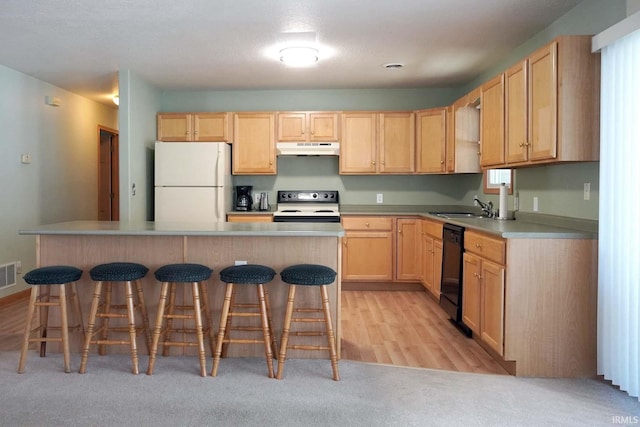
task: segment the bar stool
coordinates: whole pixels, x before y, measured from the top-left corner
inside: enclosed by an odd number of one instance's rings
[[[286,357],[287,349],[308,350],[328,350],[330,356],[333,373],[333,380],[339,381],[338,363],[336,347],[336,341],[332,327],[330,305],[326,286],[334,282],[337,274],[333,269],[322,265],[308,264],[300,264],[287,267],[280,273],[282,281],[289,284],[288,298],[278,360],[277,380],[282,378]],[[307,286],[319,286],[322,304],[322,308],[312,307],[306,307],[294,308],[296,289],[298,285]],[[327,336],[328,346],[306,345],[289,345],[289,335],[300,336]],[[304,331],[290,332],[292,322],[325,323],[325,331]],[[293,317],[293,313],[308,313],[299,317]],[[323,318],[311,315],[315,313],[323,313]]]
[[[158,344],[162,337],[163,355],[168,357],[170,346],[179,346],[184,347],[197,346],[200,364],[200,373],[203,377],[207,375],[206,366],[206,359],[204,343],[204,333],[208,336],[211,353],[212,355],[214,350],[214,341],[212,316],[209,304],[209,297],[205,281],[210,278],[213,270],[203,265],[186,263],[165,265],[155,271],[155,277],[162,284],[151,348],[147,374],[152,376],[156,358]],[[176,287],[178,283],[191,283],[192,305],[176,305]],[[197,342],[171,340],[173,332],[196,335]],[[174,328],[173,320],[194,320],[194,328]],[[202,313],[204,310],[206,323],[203,325]],[[163,330],[163,323],[166,318],[166,325]],[[169,302],[167,308],[167,299],[169,295]],[[177,311],[186,314],[176,314]]]
[[[28,272],[23,278],[27,284],[32,285],[30,300],[28,305],[27,318],[18,369],[18,373],[24,373],[29,343],[34,342],[40,342],[40,357],[46,357],[46,342],[62,342],[63,354],[64,372],[70,373],[69,331],[80,329],[84,335],[84,328],[79,300],[75,282],[81,278],[83,270],[70,266],[49,266],[35,269]],[[51,326],[48,321],[49,307],[55,306],[60,309],[61,326]],[[68,316],[68,299],[72,300],[72,308],[78,323],[74,326],[69,327]],[[33,318],[36,307],[40,307],[39,325],[32,329]],[[53,329],[61,331],[61,337],[49,337],[48,332]],[[54,295],[50,292],[54,286],[58,286],[58,294]],[[37,332],[38,336],[32,337]]]
[[[274,279],[275,272],[271,267],[250,264],[227,267],[220,272],[220,281],[227,283],[225,296],[221,314],[220,323],[213,360],[213,365],[211,375],[216,376],[222,352],[223,344],[225,344],[225,357],[226,355],[226,346],[231,343],[246,344],[263,343],[264,347],[269,379],[274,377],[273,361],[276,349],[275,338],[272,332],[270,309],[268,294],[264,285]],[[236,291],[233,285],[253,285],[257,286],[258,303],[239,303],[235,302]],[[261,327],[240,326],[232,325],[232,317],[260,317]],[[253,339],[231,338],[231,330],[245,332],[255,332],[262,331],[262,339]]]
[[[148,271],[147,267],[141,264],[125,262],[104,263],[94,267],[90,271],[90,277],[95,283],[88,326],[81,358],[80,373],[85,374],[89,351],[91,344],[98,344],[98,354],[105,355],[105,345],[129,345],[132,362],[132,374],[138,374],[138,356],[136,340],[136,331],[144,332],[148,351],[151,346],[151,340],[148,316],[143,293],[141,281]],[[113,304],[112,299],[112,286],[114,282],[123,282],[125,286],[125,294],[126,304]],[[109,331],[118,332],[128,332],[130,340],[118,340],[109,338]],[[111,319],[120,319],[128,319],[128,327],[114,327],[109,325]],[[136,327],[135,314],[136,310],[141,312],[143,327]],[[134,298],[132,283],[136,283],[137,303],[134,304]],[[101,326],[95,330],[96,317],[102,319]],[[103,295],[103,283],[106,283],[105,290]],[[95,335],[101,335],[96,340]],[[103,296],[105,300],[101,302]]]

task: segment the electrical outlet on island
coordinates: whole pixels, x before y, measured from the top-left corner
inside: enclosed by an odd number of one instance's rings
[[[383,193],[377,193],[376,198],[376,203],[380,204],[383,203]]]

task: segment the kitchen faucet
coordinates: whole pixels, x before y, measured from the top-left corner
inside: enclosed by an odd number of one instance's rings
[[[482,210],[486,215],[486,216],[490,218],[494,218],[496,214],[496,213],[493,208],[493,203],[490,201],[486,203],[485,203],[481,201],[476,197],[474,197],[474,201],[478,203]]]

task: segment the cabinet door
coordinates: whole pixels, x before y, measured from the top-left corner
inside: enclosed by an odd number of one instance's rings
[[[415,116],[413,112],[402,112],[398,113],[380,113],[379,120],[379,164],[378,171],[381,173],[413,173],[415,170]]]
[[[346,232],[343,242],[342,267],[342,279],[346,281],[350,280],[355,281],[393,281],[393,231],[354,231],[352,232]]]
[[[192,115],[187,113],[157,113],[157,138],[159,141],[172,142],[183,142],[192,140]]]
[[[422,241],[422,277],[421,277],[423,286],[430,291],[433,292],[434,276],[434,245],[433,247],[434,240],[432,237],[423,232],[421,235]]]
[[[447,119],[448,122],[452,122],[453,141],[447,143],[447,171],[461,173],[476,173],[481,171],[480,164],[480,127],[481,87],[478,87],[454,103],[453,108],[453,113]],[[451,158],[453,158],[453,165],[451,165]]]
[[[443,245],[442,240],[434,239],[433,248],[434,258],[433,268],[434,274],[433,283],[433,287],[432,291],[439,300],[441,292],[442,265],[443,251]]]
[[[474,255],[467,253],[463,253],[463,307],[462,316],[464,324],[468,326],[474,333],[480,333],[481,317],[480,319],[481,305],[481,283],[480,279],[481,269],[481,259]]]
[[[337,113],[309,113],[309,141],[328,142],[334,142],[339,140],[339,119]]]
[[[528,155],[528,121],[527,108],[528,98],[527,94],[528,90],[527,79],[527,59],[508,69],[505,73],[505,137],[506,163],[514,163],[527,161]]]
[[[482,85],[481,106],[481,152],[480,165],[485,166],[504,165],[504,75],[501,74]]]
[[[417,112],[417,164],[416,171],[419,173],[440,173],[446,171],[445,158],[447,143],[447,111],[444,107]]]
[[[397,233],[397,245],[396,280],[419,281],[420,279],[420,243],[419,220],[411,218],[399,218],[396,225]]]
[[[196,141],[219,142],[226,142],[230,140],[229,129],[229,113],[199,113],[193,115],[193,140]]]
[[[558,101],[557,68],[557,42],[553,42],[529,56],[529,144],[529,160],[533,161],[557,158],[557,116]],[[586,122],[584,126],[590,126]]]
[[[275,149],[275,118],[273,113],[236,113],[234,116],[234,143],[232,144],[233,156],[233,174],[239,174],[257,175],[262,174],[276,174]]]
[[[504,314],[505,270],[503,266],[493,263],[489,261],[483,260],[481,270],[482,294],[481,299],[482,303],[481,316],[481,339],[500,355],[502,356],[504,352],[503,344],[504,330]]]
[[[309,141],[309,136],[306,131],[307,125],[306,113],[303,112],[299,113],[290,112],[286,113],[278,113],[278,128],[277,132],[278,136],[278,141]]]
[[[377,160],[377,113],[344,113],[341,118],[342,138],[339,157],[341,174],[359,173],[364,174],[375,173],[377,169],[376,159]]]

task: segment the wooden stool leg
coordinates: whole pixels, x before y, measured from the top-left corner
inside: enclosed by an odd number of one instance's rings
[[[223,340],[222,350],[221,357],[226,359],[229,344],[229,340],[231,331],[231,325],[233,316],[231,314],[227,316],[225,328],[225,334]],[[230,303],[230,314],[232,312],[235,305],[236,293],[237,289],[234,287],[231,294]]]
[[[269,323],[265,299],[264,284],[258,284],[257,286],[261,321],[262,325],[264,339],[265,355],[267,361],[268,373],[269,378],[274,378],[273,358],[271,336],[271,332],[269,327]]]
[[[143,329],[145,336],[145,343],[147,350],[147,354],[149,353],[151,346],[151,330],[149,320],[148,313],[145,301],[144,296],[142,284],[140,280],[136,280],[135,285],[137,293],[138,302],[138,306],[140,310],[142,317]]]
[[[101,297],[102,289],[102,282],[96,282],[94,286],[94,290],[87,329],[84,342],[79,373],[84,374],[86,370],[86,366],[91,342],[93,336],[95,325],[96,317]]]
[[[136,375],[138,374],[138,356],[136,338],[135,306],[133,299],[133,289],[131,281],[125,281],[125,289],[127,310],[129,335],[132,366],[132,373]]]
[[[206,358],[204,344],[204,339],[202,319],[201,300],[198,281],[197,282],[192,283],[192,287],[193,309],[195,318],[194,320],[198,345],[198,351],[201,371],[200,372],[202,377],[206,377]]]
[[[199,284],[202,303],[205,314],[206,325],[202,327],[207,330],[208,333],[211,355],[213,355],[215,348],[215,336],[213,326],[213,318],[210,306],[210,300],[208,291],[207,286],[205,282],[200,282]]]
[[[264,287],[267,316],[269,328],[271,332],[271,350],[273,357],[277,359],[278,353],[278,348],[275,335],[273,332],[274,330],[272,321],[271,310],[270,300],[268,291],[268,287]]]
[[[71,300],[73,305],[76,318],[75,320],[75,324],[78,325],[83,335],[85,335],[85,328],[82,313],[82,311],[77,290],[76,282],[72,282],[70,285]]]
[[[61,336],[63,352],[64,369],[65,373],[70,373],[70,358],[69,341],[68,318],[67,301],[65,285],[63,284],[59,286],[59,301],[60,307],[61,329]]]
[[[28,306],[27,317],[26,322],[25,331],[22,344],[20,357],[18,369],[18,373],[24,373],[29,344],[29,340],[31,333],[32,323],[33,317],[35,312],[36,302],[39,296],[39,292],[40,286],[32,286],[30,298]]]
[[[157,349],[161,334],[163,324],[163,320],[169,286],[169,282],[163,282],[162,284],[159,302],[157,310],[156,320],[153,335],[152,343],[150,351],[149,362],[147,371],[147,375],[152,375],[155,363],[157,353]]]
[[[331,318],[331,314],[328,293],[325,285],[321,285],[320,289],[325,321],[326,325],[328,345],[329,345],[330,356],[333,373],[333,378],[336,382],[340,380],[338,369],[338,362],[337,357],[336,344]]]
[[[167,317],[166,326],[165,331],[163,335],[163,343],[171,341],[171,337],[173,332],[173,324],[174,320],[172,316],[173,316],[176,302],[176,284],[171,282],[170,286]],[[163,349],[162,353],[163,357],[169,356],[170,350],[170,346],[163,345]]]
[[[40,320],[39,318],[41,328],[39,332],[40,332],[42,338],[46,338],[48,335],[49,305],[41,305],[39,312]],[[41,289],[39,297],[42,303],[45,297],[48,304],[51,300],[51,286],[47,286],[44,293]],[[44,339],[40,341],[40,357],[46,357],[46,347],[47,343]]]
[[[105,315],[102,319],[102,323],[101,341],[107,341],[109,336],[109,325],[110,319],[109,314],[111,313],[112,295],[112,283],[107,281],[106,288],[106,293],[105,297],[103,313]],[[98,354],[102,355],[106,354],[106,344],[98,344]]]
[[[231,298],[234,288],[233,283],[227,283],[226,289],[220,320],[219,329],[217,337],[215,351],[213,357],[213,364],[211,374],[212,376],[216,377],[222,351],[222,347],[225,336],[227,322],[229,315],[229,311],[231,303]]]
[[[294,305],[296,286],[292,284],[289,286],[288,297],[283,327],[283,331],[281,339],[280,350],[278,358],[278,362],[277,379],[282,379],[287,350],[290,328]]]

